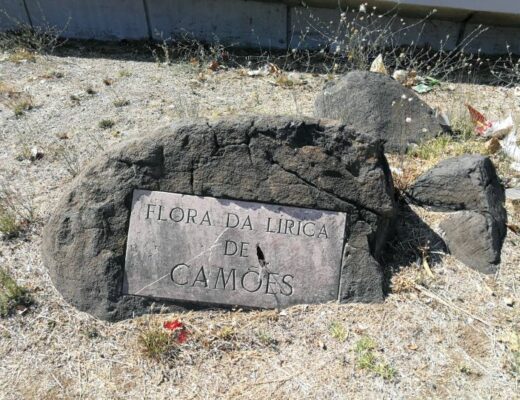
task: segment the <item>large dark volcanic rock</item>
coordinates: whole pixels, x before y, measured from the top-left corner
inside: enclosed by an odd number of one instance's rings
[[[385,140],[385,150],[395,152],[404,152],[411,142],[417,144],[425,140],[433,138],[443,131],[440,121],[436,116],[435,112],[412,91],[386,75],[364,71],[354,71],[348,73],[338,80],[327,83],[315,102],[315,117],[333,119],[341,121],[352,127],[357,131],[371,135]],[[411,119],[408,123],[407,118]]]
[[[243,117],[215,122],[187,123],[165,128],[153,135],[124,143],[102,155],[85,168],[65,192],[44,230],[43,257],[54,283],[65,299],[80,309],[103,319],[114,320],[145,312],[151,303],[149,299],[122,295],[125,249],[133,189],[142,189],[263,202],[347,212],[347,228],[339,300],[344,301],[382,301],[382,268],[376,260],[385,242],[395,210],[391,175],[379,140],[362,135],[342,125],[321,123],[315,120],[297,120],[286,117],[266,118]]]

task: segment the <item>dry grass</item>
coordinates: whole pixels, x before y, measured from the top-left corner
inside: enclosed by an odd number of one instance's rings
[[[520,259],[519,237],[510,231],[504,245],[502,266],[496,276],[484,276],[467,268],[449,256],[436,257],[431,234],[413,215],[417,215],[434,230],[443,216],[414,208],[402,211],[396,229],[407,232],[406,240],[392,244],[402,257],[392,260],[391,292],[384,304],[330,304],[291,307],[281,311],[210,310],[145,316],[113,324],[96,320],[66,304],[54,288],[40,257],[41,226],[33,223],[22,237],[0,242],[0,263],[18,284],[28,289],[36,302],[31,312],[0,320],[0,399],[39,399],[186,398],[201,399],[314,398],[327,399],[350,398],[484,398],[513,399],[519,391],[518,354],[515,338],[520,325],[518,284]],[[71,177],[102,148],[143,135],[186,116],[212,118],[246,113],[312,116],[314,98],[329,76],[299,73],[296,85],[277,84],[275,76],[249,76],[234,69],[212,71],[188,62],[169,65],[116,59],[40,56],[35,63],[0,62],[0,74],[14,92],[26,92],[38,106],[18,120],[11,111],[2,113],[0,173],[12,186],[11,201],[31,199],[31,211],[45,220]],[[467,94],[475,106],[494,118],[504,112],[518,113],[520,109],[512,90],[481,86],[454,84],[454,91],[442,87],[424,97],[431,104],[454,109]],[[449,142],[441,151],[429,150],[421,157],[390,158],[391,165],[403,169],[403,186],[452,150]],[[182,319],[191,335],[171,357],[155,359],[145,354],[170,354],[161,327],[165,320]],[[16,159],[24,144],[42,149],[46,156],[37,162]],[[117,122],[118,135],[100,128],[93,116]],[[62,78],[40,78],[50,71],[60,71]],[[100,83],[115,71],[120,71],[110,85]],[[427,257],[433,278],[426,273],[421,260]],[[84,92],[96,82],[96,96]],[[114,105],[121,98],[130,101],[123,108]],[[513,308],[504,303],[505,297],[517,300]],[[512,181],[517,177],[507,171],[501,176]],[[376,345],[361,346],[368,336]],[[428,253],[422,252],[430,240]]]
[[[113,103],[115,107],[121,107],[128,106],[130,103],[130,101],[125,99],[118,99],[113,102]]]
[[[487,151],[485,146],[485,142],[476,138],[470,139],[459,138],[451,135],[442,135],[419,145],[408,152],[411,157],[416,157],[422,160],[438,162],[441,159],[458,156],[464,154],[482,154],[486,155]]]
[[[0,104],[4,105],[13,111],[15,117],[19,117],[23,116],[25,112],[31,110],[34,106],[32,96],[26,92],[17,90],[14,86],[0,81]]]
[[[18,285],[15,281],[7,272],[0,268],[0,317],[8,317],[16,311],[24,312],[33,302],[32,298],[27,289]]]
[[[36,55],[35,53],[24,48],[19,48],[10,53],[8,57],[8,60],[15,63],[30,62],[36,62]]]
[[[108,129],[112,128],[115,124],[116,123],[112,120],[108,119],[102,119],[98,124],[99,128],[104,129]]]
[[[4,238],[12,238],[18,235],[22,230],[22,225],[19,221],[15,213],[11,210],[0,206],[0,234],[2,234]]]
[[[150,326],[142,330],[138,337],[138,343],[144,355],[158,361],[168,362],[174,359],[179,350],[179,348],[174,338],[160,326]]]

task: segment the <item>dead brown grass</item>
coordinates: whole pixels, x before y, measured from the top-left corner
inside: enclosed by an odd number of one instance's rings
[[[413,208],[401,214],[395,228],[408,234],[403,242],[393,243],[399,256],[390,264],[394,270],[389,296],[383,304],[329,304],[293,307],[280,311],[212,310],[145,316],[113,324],[97,320],[65,303],[53,286],[40,257],[41,225],[32,226],[23,238],[0,242],[0,263],[20,286],[26,287],[37,301],[31,312],[0,320],[0,399],[41,399],[186,398],[199,399],[376,398],[516,398],[519,391],[518,350],[514,334],[520,325],[518,284],[520,259],[519,237],[510,231],[503,250],[503,261],[498,275],[487,277],[465,267],[450,256],[440,255],[437,261],[432,242],[428,252],[421,251],[432,237],[414,214],[434,231],[443,215]],[[0,130],[0,173],[13,187],[18,199],[32,198],[35,213],[45,219],[70,178],[69,167],[76,171],[102,148],[148,133],[157,125],[165,125],[185,116],[217,117],[241,113],[312,115],[314,97],[329,76],[304,74],[299,85],[276,84],[271,76],[250,77],[235,70],[208,70],[204,65],[204,79],[199,79],[200,69],[188,63],[169,66],[125,60],[40,56],[35,63],[0,61],[0,71],[10,89],[0,90],[3,100],[12,92],[27,92],[38,106],[18,120],[10,113],[1,113],[4,129]],[[440,89],[425,96],[430,104],[440,103],[451,109],[466,93],[474,93],[476,107],[491,114],[520,109],[512,92],[489,87],[455,85],[454,90]],[[180,319],[192,333],[173,358],[156,360],[142,353],[141,332],[172,319]],[[409,157],[402,160],[390,158],[391,166],[403,168],[402,189],[438,159]],[[369,368],[360,368],[356,344],[368,336],[374,341]],[[46,156],[36,163],[16,158],[23,143],[43,149]],[[118,135],[98,127],[100,118],[117,121]],[[109,86],[100,83],[115,71],[122,71]],[[376,368],[379,363],[393,369],[393,379],[385,379],[387,368]],[[96,95],[88,95],[84,89],[96,84]],[[123,107],[113,106],[119,98],[130,101]],[[59,80],[45,73],[59,70],[62,75]],[[427,258],[433,278],[425,270],[422,260]],[[517,300],[513,307],[505,305],[505,297]],[[515,175],[501,175],[514,183]]]

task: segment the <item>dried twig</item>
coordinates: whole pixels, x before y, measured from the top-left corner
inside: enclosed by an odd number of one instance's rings
[[[482,319],[482,318],[476,316],[456,305],[432,292],[427,290],[427,289],[420,285],[417,284],[413,286],[419,291],[428,297],[439,302],[440,303],[448,307],[456,310],[462,313],[467,315],[472,318],[491,328],[495,326],[495,325]]]

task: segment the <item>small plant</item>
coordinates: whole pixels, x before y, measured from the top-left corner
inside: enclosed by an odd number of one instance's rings
[[[189,334],[184,324],[178,320],[165,321],[162,326],[149,326],[138,336],[138,341],[142,351],[145,355],[157,361],[164,359],[170,359],[176,357],[176,356],[180,350],[180,345],[186,342]]]
[[[392,287],[392,292],[397,294],[401,293],[405,293],[412,292],[415,288],[417,284],[416,277],[411,276],[411,274],[406,271],[402,271],[398,273],[393,275],[391,289]]]
[[[24,48],[14,50],[12,53],[9,54],[8,59],[10,61],[18,64],[24,62],[36,62],[36,57],[35,53]]]
[[[113,102],[114,106],[118,108],[122,107],[127,106],[130,104],[130,101],[126,99],[118,99]]]
[[[373,369],[373,372],[381,377],[385,380],[389,381],[394,379],[396,373],[395,369],[388,364],[384,362],[380,362],[375,365]]]
[[[74,94],[71,94],[69,97],[73,104],[73,105],[77,105],[80,104],[80,100],[81,101],[80,97]]]
[[[0,233],[7,239],[15,237],[19,235],[22,230],[23,226],[19,221],[16,215],[13,211],[6,208],[0,206]]]
[[[520,378],[520,332],[518,331],[505,332],[500,339],[500,341],[505,343],[509,353],[507,357],[508,361],[505,366],[510,373],[517,378]]]
[[[285,74],[280,74],[276,79],[275,81],[278,86],[289,87],[293,87],[295,84],[296,83]]]
[[[329,331],[332,337],[335,339],[340,342],[344,342],[347,340],[348,336],[348,331],[345,329],[344,325],[337,321],[333,321],[330,325],[329,327]]]
[[[33,302],[32,298],[26,289],[18,285],[12,277],[4,270],[0,267],[0,317],[4,318],[12,314],[16,309],[24,309],[30,306]]]
[[[355,352],[359,354],[367,352],[374,350],[376,346],[376,342],[371,338],[368,336],[363,336],[361,339],[356,342],[355,347]]]
[[[485,143],[474,139],[468,140],[464,140],[464,138],[447,135],[441,135],[436,138],[429,140],[410,150],[409,155],[425,160],[437,160],[449,156],[456,156],[468,153],[469,154],[487,154]]]
[[[236,333],[234,328],[230,326],[225,326],[218,332],[218,336],[223,340],[228,341],[235,337]]]
[[[59,46],[67,41],[60,39],[63,33],[67,29],[68,23],[61,29],[49,26],[32,27],[29,25],[19,24],[19,21],[7,14],[4,10],[0,10],[0,16],[14,22],[17,27],[15,30],[11,30],[0,32],[0,49],[6,51],[20,54],[25,53],[31,53],[33,57],[36,54],[51,54]]]
[[[130,71],[123,69],[118,72],[118,76],[121,78],[129,77],[133,75],[132,74]]]
[[[29,145],[25,143],[24,142],[21,146],[19,151],[16,157],[16,160],[19,161],[30,160],[32,155],[31,149]]]
[[[492,61],[488,59],[489,69],[491,74],[494,78],[496,84],[512,87],[517,86],[520,82],[520,58],[518,55],[514,55],[509,44],[506,44],[507,56],[501,57],[497,60]]]
[[[2,102],[13,111],[16,117],[20,117],[27,111],[33,109],[33,104],[32,97],[26,92],[17,90],[16,88],[11,85],[4,83],[0,81],[0,102]]]
[[[367,336],[365,336],[356,342],[354,349],[356,356],[356,365],[361,369],[370,371],[386,380],[392,380],[395,376],[396,370],[387,363],[383,361],[379,361],[377,356],[374,352],[377,345],[373,339]]]
[[[16,117],[20,117],[24,115],[25,112],[31,110],[33,107],[32,101],[28,99],[23,99],[19,101],[14,103],[13,103],[12,107],[14,113]]]
[[[263,346],[276,346],[278,343],[279,342],[275,339],[268,333],[264,331],[257,333],[257,335],[258,339]]]
[[[87,327],[83,329],[82,329],[81,333],[85,335],[88,339],[94,339],[99,337],[100,335],[98,330],[94,327]]]
[[[156,327],[152,328],[149,328],[142,332],[138,339],[142,350],[145,355],[153,359],[158,360],[166,356],[173,355],[176,349],[170,334],[163,329]]]
[[[478,373],[474,372],[470,367],[464,364],[463,364],[459,366],[459,371],[463,374],[470,376],[474,375],[478,375]]]
[[[9,182],[0,176],[0,218],[4,219],[3,230],[0,228],[0,232],[16,232],[18,233],[29,224],[35,221],[36,217],[34,209],[32,205],[30,197],[21,195],[18,191],[12,188]],[[13,224],[14,220],[19,228],[13,231]]]
[[[77,176],[80,171],[80,164],[79,151],[76,145],[67,141],[63,141],[55,146],[53,150],[54,156],[57,159],[62,161],[67,172],[73,177]]]
[[[112,128],[115,124],[116,123],[112,120],[108,119],[104,119],[100,121],[98,125],[100,129],[108,129]]]
[[[464,140],[470,140],[475,137],[475,131],[474,124],[469,117],[464,114],[462,115],[457,115],[450,119],[452,120],[451,127],[457,138]]]
[[[41,77],[45,79],[60,79],[64,77],[64,75],[62,72],[53,70],[48,70],[50,71],[45,72]]]

